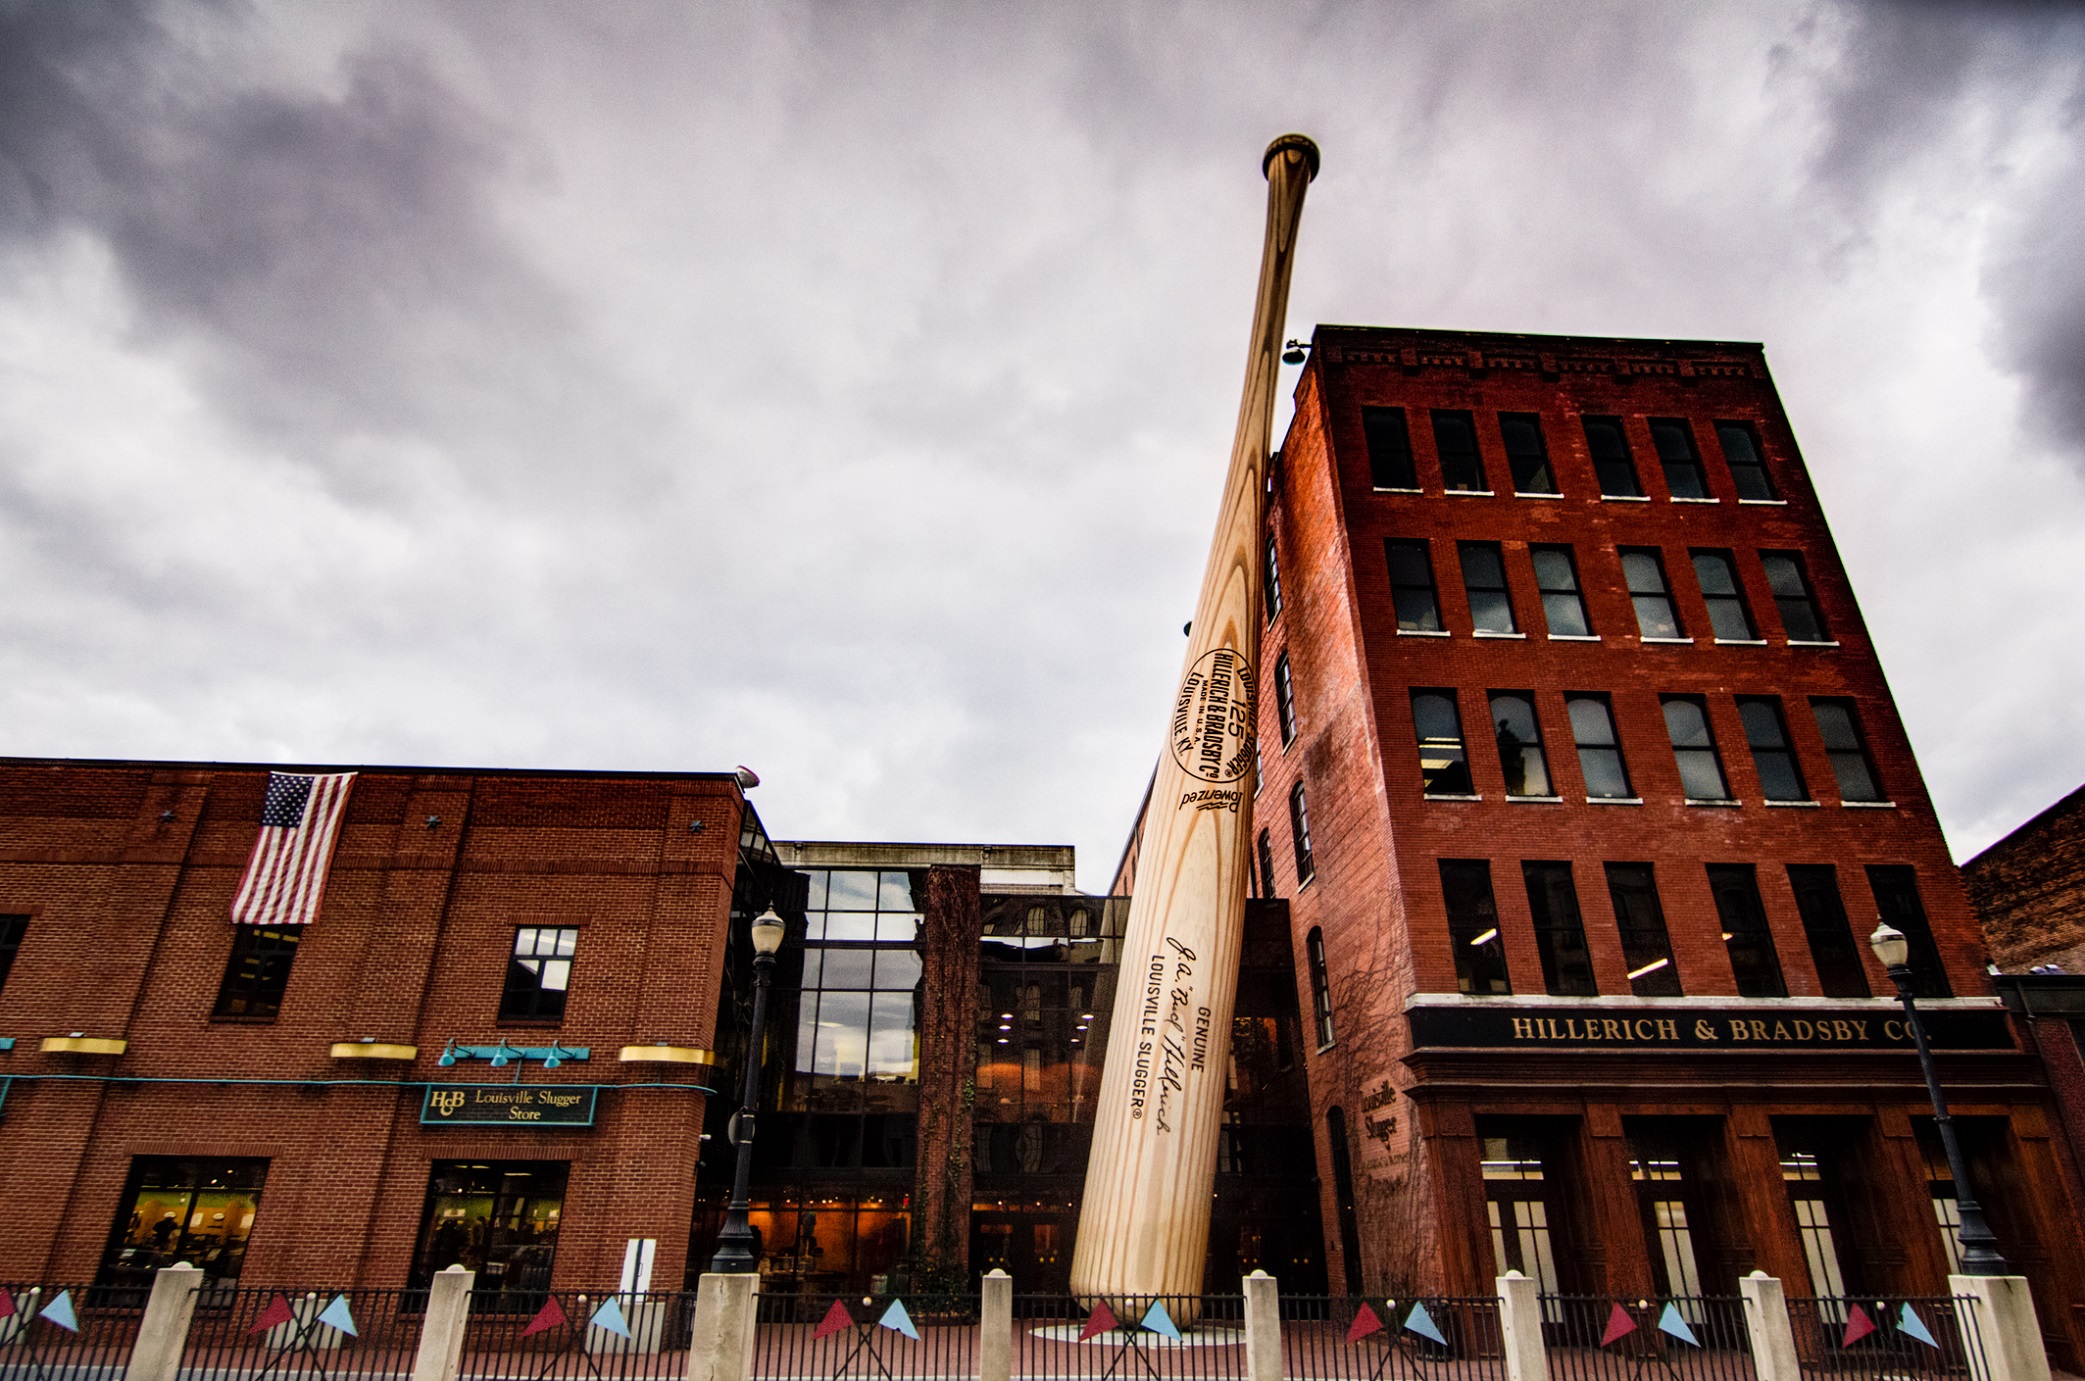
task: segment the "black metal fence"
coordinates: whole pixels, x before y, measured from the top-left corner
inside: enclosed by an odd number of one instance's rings
[[[330,1377],[409,1378],[413,1369],[427,1294],[426,1290],[370,1289],[299,1290],[270,1287],[249,1287],[201,1293],[182,1355],[184,1381],[323,1381]]]
[[[1798,1357],[1806,1376],[1847,1378],[1851,1381],[1887,1377],[1904,1381],[1939,1381],[1943,1378],[1981,1380],[1988,1375],[1972,1299],[1941,1296],[1870,1298],[1788,1298],[1787,1304]]]
[[[528,1301],[533,1310],[516,1308],[509,1297],[474,1298],[459,1375],[467,1381],[566,1381],[572,1378],[615,1378],[619,1381],[677,1381],[684,1376],[696,1295],[682,1291],[593,1293],[558,1291],[542,1293]]]
[[[1606,1296],[1541,1296],[1544,1335],[1551,1381],[1639,1381],[1647,1377],[1679,1381],[1753,1381],[1754,1371],[1742,1297],[1682,1297],[1620,1301]]]
[[[1497,1297],[1450,1297],[1410,1298],[1283,1295],[1280,1301],[1284,1377],[1300,1381],[1504,1381],[1506,1369]]]
[[[956,1378],[977,1376],[978,1298],[972,1295],[903,1297],[803,1293],[758,1296],[753,1377],[758,1381],[835,1381],[839,1378],[875,1378],[879,1381],[899,1381],[903,1378]]]
[[[119,1381],[127,1367],[139,1327],[146,1292],[142,1290],[10,1283],[0,1284],[0,1379],[30,1381]]]
[[[1230,1381],[1245,1377],[1244,1300],[1241,1294],[1140,1296],[1113,1300],[1089,1310],[1068,1295],[1013,1295],[1014,1328],[1012,1370],[1014,1378],[1070,1378],[1082,1381]]]

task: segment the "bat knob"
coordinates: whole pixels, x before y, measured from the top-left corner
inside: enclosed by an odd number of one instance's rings
[[[1263,156],[1263,175],[1278,156],[1291,152],[1299,153],[1306,162],[1309,178],[1313,180],[1319,171],[1321,163],[1321,156],[1317,145],[1307,136],[1297,133],[1289,133],[1278,137],[1269,145]]]

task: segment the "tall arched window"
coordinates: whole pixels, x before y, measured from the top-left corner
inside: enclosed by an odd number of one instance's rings
[[[1271,624],[1282,612],[1282,600],[1276,543],[1273,533],[1267,535],[1264,551],[1265,605],[1267,623]]]
[[[1293,845],[1299,887],[1315,875],[1304,785],[1299,781],[1293,788],[1290,797]]]
[[[1260,883],[1260,896],[1270,900],[1276,897],[1270,834],[1268,830],[1262,828],[1257,839],[1257,852]]]
[[[1275,670],[1279,730],[1284,748],[1294,741],[1296,731],[1296,717],[1291,666],[1285,651],[1278,658]]]
[[[1313,927],[1306,939],[1307,958],[1312,996],[1312,1007],[1317,1043],[1320,1050],[1328,1048],[1335,1043],[1328,972],[1322,930]]]

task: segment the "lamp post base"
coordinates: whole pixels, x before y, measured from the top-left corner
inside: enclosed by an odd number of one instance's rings
[[[711,1259],[709,1270],[714,1273],[749,1273],[757,1271],[760,1257],[758,1236],[748,1221],[745,1208],[734,1208],[719,1236],[717,1247]]]

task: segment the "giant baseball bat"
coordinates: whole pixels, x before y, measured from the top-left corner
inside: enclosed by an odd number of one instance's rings
[[[1219,518],[1191,628],[1185,666],[1144,820],[1071,1273],[1074,1294],[1141,1308],[1156,1295],[1198,1295],[1201,1290],[1248,882],[1257,671],[1263,595],[1260,553],[1265,475],[1296,233],[1307,186],[1319,169],[1319,153],[1311,139],[1291,133],[1273,141],[1262,160],[1269,187],[1264,243],[1243,393]]]

